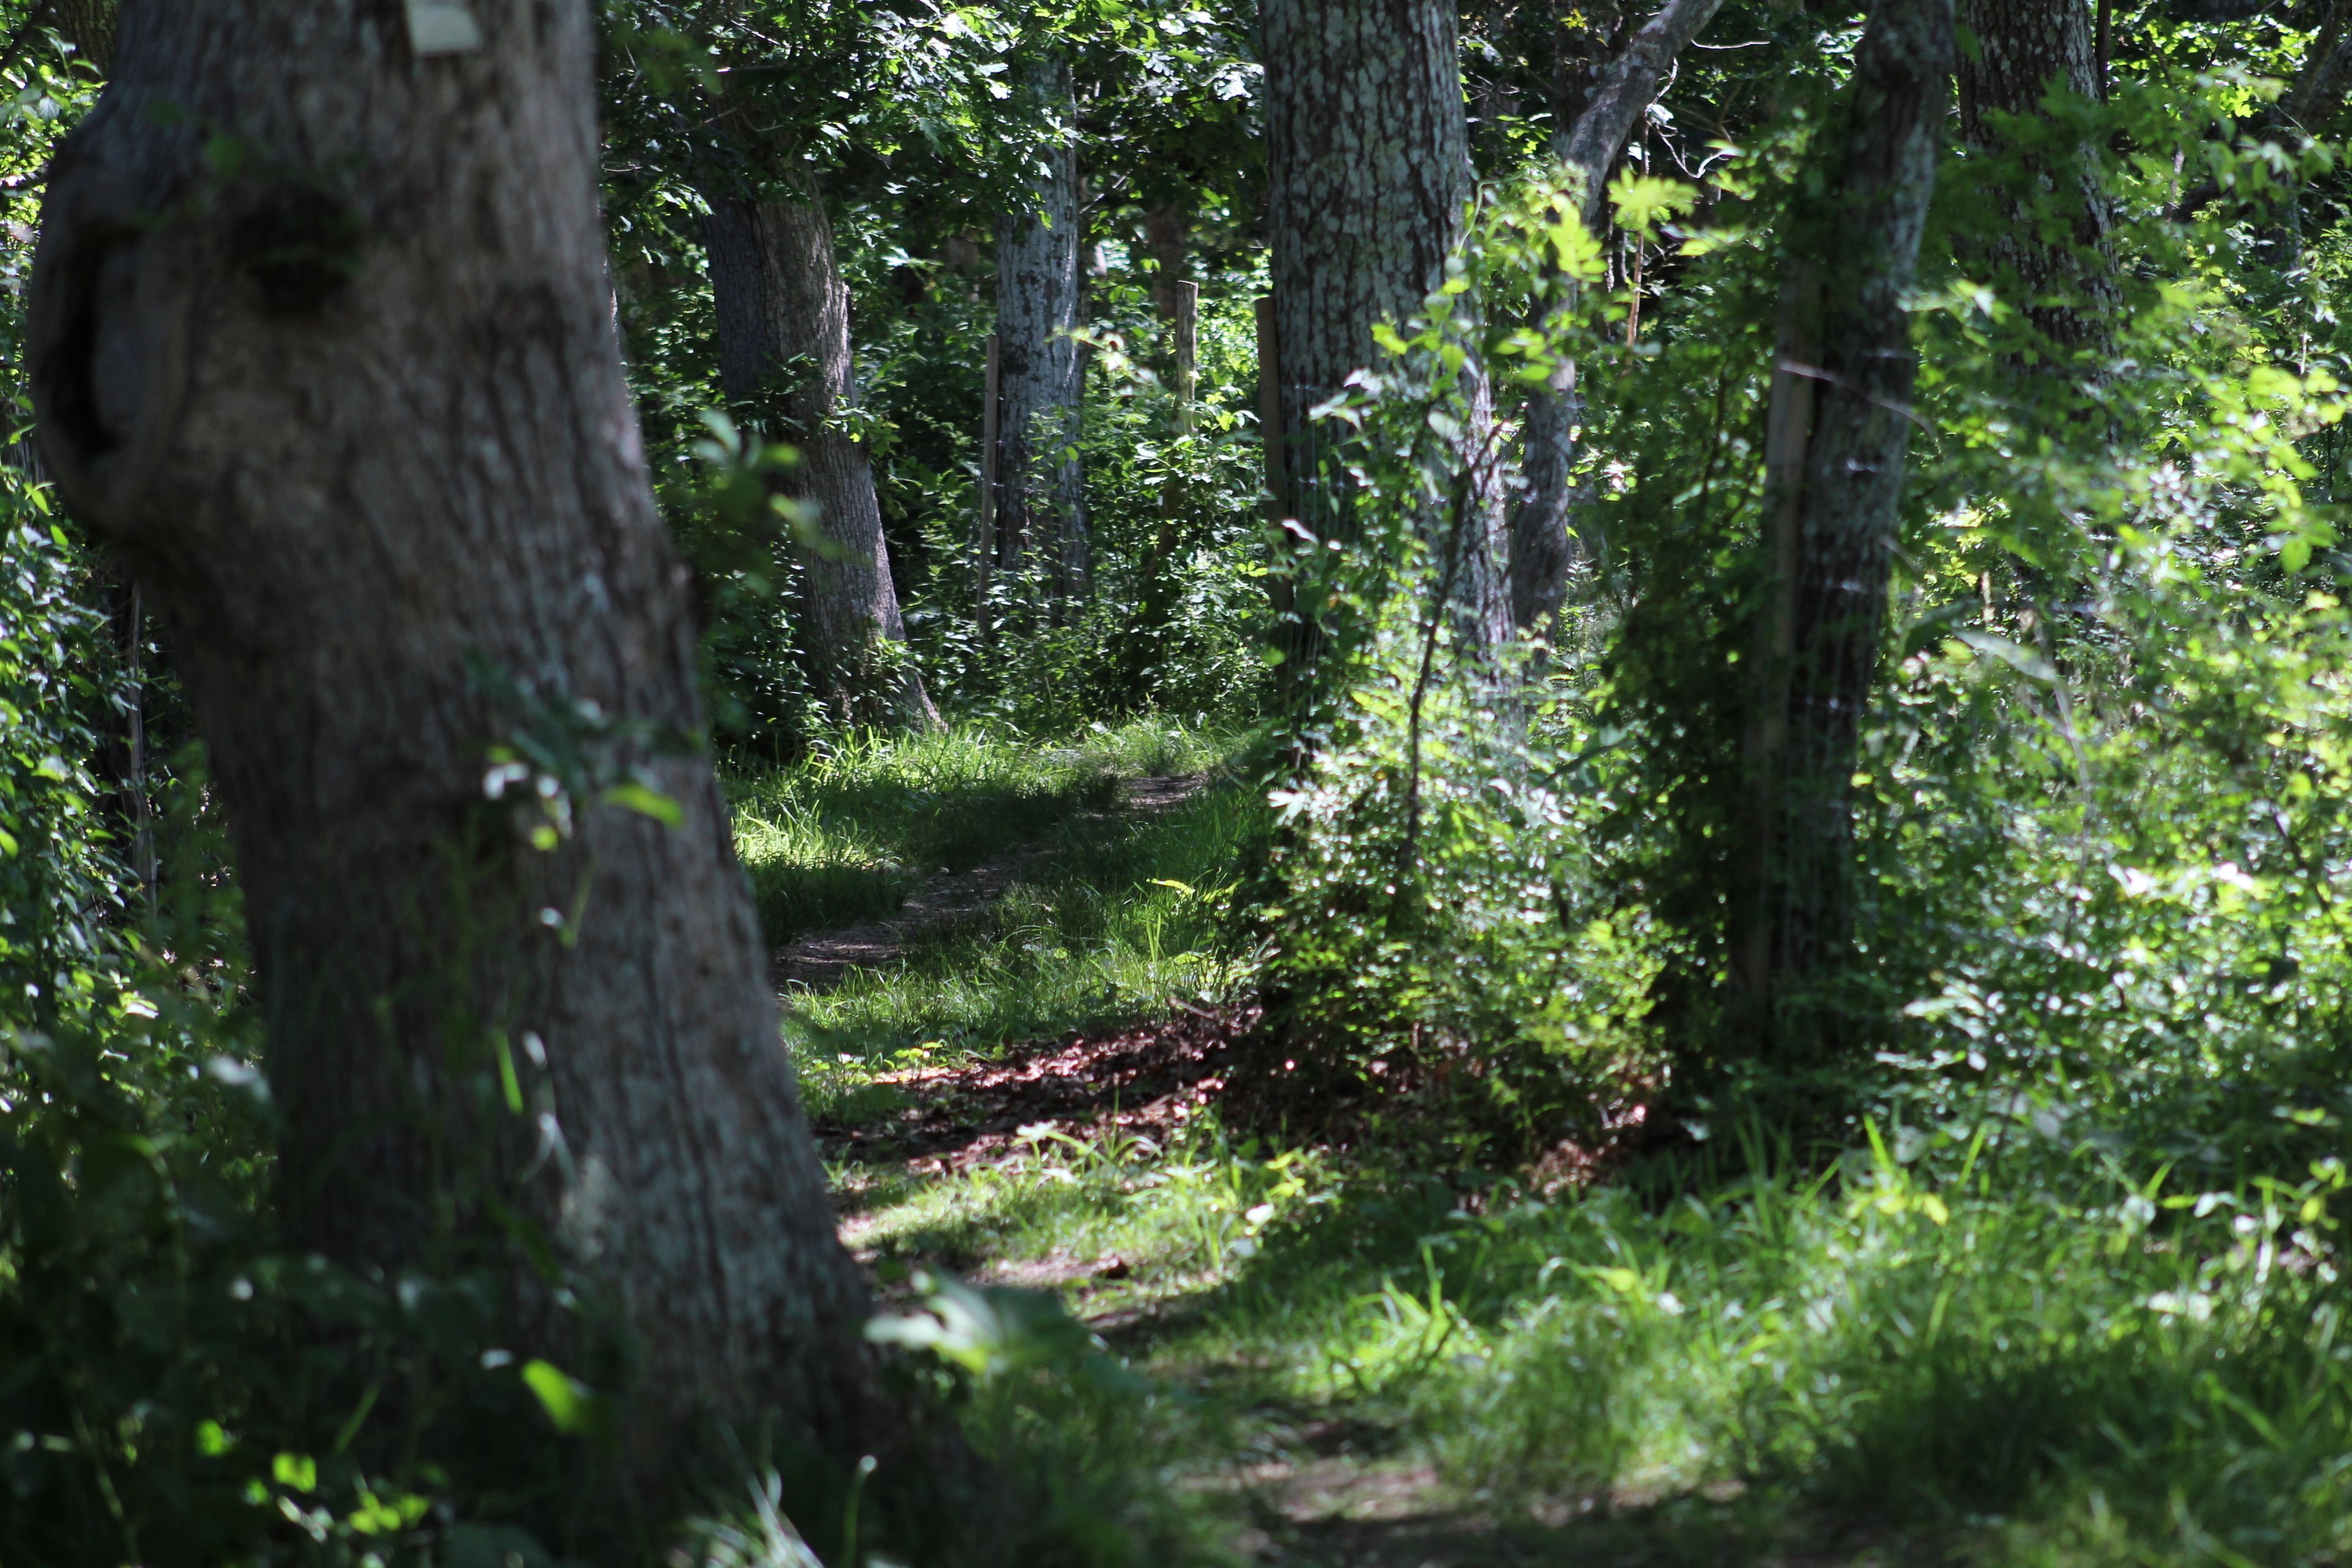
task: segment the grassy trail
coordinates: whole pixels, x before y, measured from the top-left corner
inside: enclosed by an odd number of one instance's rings
[[[2336,1279],[2293,1239],[2327,1196],[2284,1189],[2182,1198],[2096,1148],[2071,1146],[2028,1121],[1885,1131],[1832,1168],[1777,1177],[1746,1154],[1546,1194],[1504,1173],[1434,1169],[1235,1137],[1217,1115],[1218,1053],[1246,1022],[1247,965],[1223,915],[1251,807],[1206,742],[1140,729],[1045,755],[966,738],[866,754],[742,788],[746,849],[782,944],[824,922],[885,918],[917,872],[1034,850],[991,902],[903,931],[891,963],[789,997],[787,1033],[831,1161],[847,1238],[877,1272],[905,1335],[935,1352],[979,1443],[1109,1563],[1422,1565],[2331,1563],[2352,1539],[2352,1356],[2336,1344]],[[1118,811],[1116,778],[1210,776],[1163,811]]]

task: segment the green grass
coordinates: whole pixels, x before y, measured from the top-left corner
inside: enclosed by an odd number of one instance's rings
[[[805,933],[889,914],[929,873],[970,868],[1085,811],[1109,805],[1122,776],[1198,773],[1223,759],[1228,742],[1153,718],[1088,733],[1069,745],[1042,748],[1018,738],[969,726],[908,741],[853,740],[814,764],[736,774],[728,783],[737,845],[769,941],[781,946]]]
[[[1034,1136],[999,1161],[943,1178],[852,1169],[858,1244],[901,1283],[926,1270],[1045,1288],[1101,1328],[1103,1349],[1040,1332],[1019,1296],[996,1296],[1003,1320],[954,1351],[972,1436],[1104,1563],[1223,1562],[1252,1530],[1258,1558],[1304,1565],[1360,1560],[1370,1532],[1442,1562],[1697,1563],[2297,1564],[2352,1562],[2352,1352],[2333,1251],[2343,1171],[2324,1161],[2294,1183],[2214,1177],[2207,1193],[2115,1138],[2070,1141],[2007,1109],[1871,1142],[1824,1171],[1716,1142],[1715,1163],[1638,1167],[1615,1183],[1543,1198],[1491,1173],[1417,1171],[1233,1137],[1208,1116],[1163,1138]],[[1230,784],[1152,817],[1040,818],[1057,854],[990,914],[918,950],[905,964],[794,1002],[787,1027],[814,1107],[850,1119],[894,1103],[882,1070],[1139,1016],[1247,983],[1221,906],[1253,809]],[[910,759],[881,751],[835,767],[833,844],[866,824],[877,845],[920,833],[877,781],[910,776]],[[1342,1514],[1387,1486],[1421,1523],[1318,1526],[1280,1507],[1287,1475],[1312,1474]],[[983,792],[1093,763],[1018,764],[971,741],[932,742]]]
[[[1468,1207],[1453,1184],[1237,1142],[1203,1125],[1164,1149],[1135,1142],[1088,1150],[1048,1139],[1013,1160],[908,1192],[878,1208],[863,1238],[883,1257],[1032,1277],[1020,1266],[1119,1258],[1123,1277],[1071,1287],[1080,1310],[1147,1321],[1117,1340],[1135,1365],[1182,1397],[1162,1408],[1162,1459],[1198,1482],[1228,1469],[1235,1453],[1281,1454],[1311,1422],[1376,1435],[1366,1451],[1435,1469],[1432,1505],[1481,1510],[1496,1532],[1523,1531],[1568,1552],[1638,1549],[1645,1563],[1762,1563],[1800,1547],[1896,1543],[1887,1561],[2038,1564],[2335,1563],[2352,1544],[2352,1348],[2340,1344],[2341,1285],[2295,1238],[2331,1182],[2168,1211],[2097,1160],[2025,1149],[1903,1163],[1864,1153],[1821,1178],[1704,1180],[1662,1205],[1616,1185],[1543,1202],[1492,1188]]]
[[[1046,841],[1055,852],[983,916],[913,945],[905,962],[882,971],[856,971],[832,992],[792,999],[786,1025],[813,1106],[824,1111],[836,1085],[853,1085],[914,1051],[936,1060],[940,1053],[984,1053],[1007,1044],[1166,1013],[1173,997],[1193,1003],[1230,990],[1239,972],[1223,914],[1234,855],[1251,823],[1251,808],[1238,786],[1221,783],[1149,819],[1103,822],[1057,829]]]

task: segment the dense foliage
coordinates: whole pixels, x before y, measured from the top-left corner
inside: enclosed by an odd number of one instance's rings
[[[2335,1563],[2349,1551],[2340,1215],[2352,1058],[2352,542],[2343,526],[2352,351],[2336,299],[2352,268],[2342,105],[2296,123],[2278,105],[2341,33],[2336,8],[2142,7],[2116,14],[2103,99],[2052,91],[1992,149],[1951,132],[1908,311],[1918,371],[1885,623],[1850,789],[1858,903],[1842,1050],[1776,1057],[1732,984],[1772,498],[1767,469],[1790,259],[1832,148],[1862,18],[1790,5],[1727,5],[1638,131],[1593,233],[1548,152],[1567,92],[1640,16],[1480,5],[1462,12],[1479,199],[1441,289],[1365,343],[1366,370],[1294,438],[1335,480],[1287,530],[1266,518],[1256,300],[1268,286],[1252,16],[1166,0],[1043,7],[611,1],[602,70],[614,303],[660,507],[698,578],[707,693],[744,861],[772,945],[893,916],[932,879],[1013,864],[992,901],[909,942],[904,963],[796,1000],[785,1030],[813,1111],[835,1132],[902,1116],[933,1075],[1029,1042],[1240,1017],[1229,1118],[1089,1138],[1008,1120],[987,1163],[842,1172],[896,1305],[878,1325],[1079,1562],[1213,1561],[1227,1535],[1194,1495],[1268,1409],[1372,1422],[1480,1506],[1548,1521],[1617,1508],[1692,1560],[1749,1561],[1830,1517],[1994,1563]],[[481,1259],[367,1279],[284,1250],[270,1206],[276,1125],[231,855],[155,631],[18,439],[0,469],[0,1551],[7,1563],[534,1563],[614,1556],[597,1522],[625,1368],[519,1361],[500,1342],[501,1276]],[[797,454],[720,389],[704,223],[714,190],[821,190],[848,285],[859,406],[909,648],[951,732],[904,740],[839,728],[812,696],[796,597],[808,521],[776,493]],[[1082,457],[1095,567],[1084,599],[1053,605],[977,568],[994,225],[1020,211],[1041,145],[1067,134],[1085,164]],[[1484,507],[1517,504],[1511,442],[1529,394],[1576,366],[1580,563],[1561,616],[1503,649],[1482,647],[1460,613],[1461,554]],[[15,4],[0,151],[0,341],[16,353],[42,169],[100,85],[47,15]],[[635,1544],[713,1563],[786,1563],[856,1558],[856,1495],[809,1502],[741,1447],[691,1489],[701,1524]],[[1116,1258],[1127,1328],[1181,1298],[1199,1310],[1123,1363],[1051,1307],[940,1271],[1012,1258],[1046,1285],[1076,1258]],[[1013,62],[1051,44],[1072,56],[1080,123],[1058,127],[1005,86]],[[2074,252],[2083,289],[2027,291],[1995,239],[2021,232]],[[1122,778],[1204,774],[1207,785],[1132,831],[1116,826]],[[534,1116],[503,1037],[465,1081],[490,1118]],[[1167,286],[1198,282],[1197,382],[1181,398]],[[2095,246],[2068,226],[2077,164],[2105,203]],[[1328,632],[1310,674],[1283,665],[1302,616]],[[1221,1356],[1244,1394],[1170,1391]],[[1736,1527],[1692,1521],[1744,1495]]]

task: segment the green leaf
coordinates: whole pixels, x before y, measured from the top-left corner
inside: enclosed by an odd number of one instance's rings
[[[523,1365],[520,1374],[548,1412],[556,1429],[562,1434],[604,1438],[611,1436],[612,1413],[606,1400],[547,1361],[533,1359]]]
[[[1664,177],[1639,174],[1628,167],[1610,184],[1608,192],[1619,226],[1648,236],[1659,220],[1686,213],[1694,209],[1699,194],[1695,186]]]
[[[510,1112],[519,1116],[524,1111],[524,1100],[509,1039],[502,1030],[494,1036],[494,1044],[504,1100]]]
[[[667,826],[677,827],[682,824],[684,817],[683,808],[675,799],[641,783],[627,782],[610,786],[602,795],[603,802],[653,818]]]
[[[1956,638],[1979,652],[2000,660],[2031,679],[2045,684],[2055,684],[2059,678],[2058,672],[2049,661],[2038,653],[2008,639],[1973,628],[1958,629],[1953,635]]]

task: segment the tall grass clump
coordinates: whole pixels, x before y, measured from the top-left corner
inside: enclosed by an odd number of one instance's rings
[[[2326,1562],[2347,1546],[2352,1371],[2333,1241],[2346,1176],[2340,1161],[2315,1161],[2302,1177],[2201,1193],[1998,1116],[1969,1131],[1900,1131],[1822,1173],[1680,1179],[1671,1202],[1615,1184],[1548,1200],[1510,1196],[1445,1220],[1371,1292],[1323,1293],[1290,1324],[1313,1339],[1291,1362],[1299,1395],[1391,1408],[1456,1486],[1508,1510],[1634,1510],[1681,1493],[1745,1494],[1749,1522],[1806,1518],[1979,1542],[1988,1561],[2202,1563]],[[1279,1226],[1265,1241],[1271,1274],[1318,1249]],[[1726,1169],[1773,1163],[1755,1149]],[[1300,1299],[1271,1277],[1260,1288]]]

